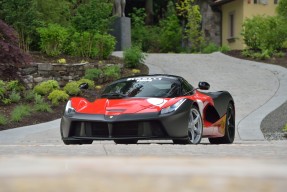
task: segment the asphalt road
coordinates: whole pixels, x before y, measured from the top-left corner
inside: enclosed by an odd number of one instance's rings
[[[14,129],[0,132],[0,191],[116,191],[246,191],[286,191],[287,185],[287,141],[276,141],[270,142],[265,140],[260,130],[260,123],[265,116],[287,100],[287,69],[279,67],[231,58],[219,53],[207,55],[179,54],[150,54],[146,61],[151,73],[168,73],[183,76],[195,85],[200,81],[208,81],[211,85],[211,90],[229,90],[235,99],[237,131],[235,143],[231,145],[210,145],[205,138],[201,145],[173,145],[171,141],[143,141],[136,145],[117,145],[109,141],[95,142],[91,145],[73,146],[65,146],[61,141],[59,131],[59,120],[43,124]]]

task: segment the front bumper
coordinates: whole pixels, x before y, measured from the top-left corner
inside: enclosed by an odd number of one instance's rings
[[[158,113],[124,114],[116,116],[94,115],[77,113],[72,116],[63,116],[61,120],[61,132],[63,140],[83,140],[87,139],[92,140],[103,140],[126,139],[173,139],[188,138],[187,131],[189,114],[192,101],[187,100],[179,109],[174,112],[168,114],[162,115]]]

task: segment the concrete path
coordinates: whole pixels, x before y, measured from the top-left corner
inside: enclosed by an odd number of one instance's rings
[[[265,116],[287,100],[287,69],[279,67],[232,58],[220,53],[208,54],[210,55],[178,54],[149,54],[146,61],[151,73],[168,73],[182,76],[196,86],[199,81],[208,81],[211,85],[211,91],[228,90],[234,96],[236,107],[236,121],[238,133],[234,145],[210,145],[205,139],[201,145],[173,145],[171,141],[142,141],[137,145],[117,145],[109,141],[95,142],[91,145],[73,146],[65,146],[61,140],[59,130],[59,120],[42,124],[13,129],[0,132],[0,191],[50,191],[180,191],[267,191],[286,191],[287,169],[287,141],[277,141],[269,142],[264,139],[260,129],[260,123]],[[114,53],[119,56],[123,53]]]

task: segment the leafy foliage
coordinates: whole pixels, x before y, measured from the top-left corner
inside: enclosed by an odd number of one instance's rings
[[[58,103],[61,101],[67,101],[69,99],[69,95],[64,91],[60,90],[55,90],[49,94],[48,99],[52,101],[52,104],[56,106],[60,104]]]
[[[259,51],[264,52],[268,51],[269,53],[273,53],[273,52],[282,48],[284,42],[287,38],[287,24],[285,20],[279,17],[263,16],[254,16],[254,17],[247,19],[244,21],[242,34],[244,39],[245,44],[250,48],[256,50],[261,50]]]
[[[57,56],[64,52],[64,44],[69,34],[66,28],[59,26],[61,25],[55,24],[48,24],[48,26],[39,28],[37,30],[41,38],[40,40],[40,44],[41,50],[45,53],[50,56]]]
[[[8,120],[4,115],[0,114],[0,125],[6,125],[8,122]]]
[[[9,94],[9,99],[10,99],[12,103],[18,103],[20,101],[21,97],[19,93],[17,93],[14,89],[10,95]]]
[[[280,0],[278,5],[277,10],[278,15],[284,17],[286,20],[287,18],[287,0]]]
[[[230,47],[226,45],[222,45],[219,50],[221,51],[219,52],[224,52],[222,53],[230,51]]]
[[[108,34],[102,34],[91,32],[89,32],[85,31],[85,32],[78,33],[80,32],[74,32],[71,36],[69,44],[67,47],[67,52],[71,54],[71,55],[84,57],[88,58],[92,58],[107,59],[111,54],[115,47],[116,41],[114,37]]]
[[[100,78],[103,73],[101,69],[95,68],[91,68],[93,69],[86,69],[84,78],[86,79],[95,81],[99,78]]]
[[[74,81],[70,81],[72,82],[67,83],[64,88],[63,88],[65,92],[72,96],[74,96],[79,95],[79,94],[81,90],[80,90],[78,82]]]
[[[0,2],[2,5],[1,15],[4,21],[10,25],[12,25],[14,29],[16,29],[19,35],[19,40],[20,38],[19,44],[21,48],[22,49],[26,51],[29,50],[29,47],[32,41],[32,37],[36,27],[39,26],[40,21],[37,18],[36,4],[36,0],[3,0]],[[2,28],[0,25],[0,29]]]
[[[71,13],[72,2],[69,0],[33,0],[37,2],[36,3],[35,6],[37,11],[37,15],[40,21],[45,24],[54,23],[60,24],[62,26],[68,26],[70,25]]]
[[[116,44],[116,41],[114,37],[108,34],[96,34],[95,37],[96,45],[98,53],[97,54],[98,59],[106,59],[110,56],[114,49]]]
[[[9,91],[19,91],[24,90],[23,84],[22,86],[18,80],[11,80],[13,81],[9,81],[6,86],[6,89]]]
[[[111,80],[118,79],[120,76],[120,67],[116,65],[112,65],[114,66],[108,66],[103,69],[104,76],[109,79]]]
[[[16,106],[13,110],[11,114],[11,120],[15,122],[19,122],[20,121],[25,117],[30,115],[31,113],[31,108],[27,105],[18,105],[20,106]]]
[[[35,96],[35,94],[32,90],[28,90],[24,92],[24,99],[29,102],[33,101]]]
[[[44,103],[39,103],[35,104],[33,108],[35,110],[33,111],[44,112],[49,112],[50,113],[54,111],[52,110],[50,105],[48,103],[42,102]]]
[[[82,84],[83,83],[87,83],[89,87],[88,89],[92,89],[91,90],[95,88],[95,85],[94,81],[87,79],[81,79],[77,81],[78,85]]]
[[[161,20],[159,25],[160,33],[159,31],[160,37],[159,35],[160,46],[161,52],[168,52],[172,51],[176,52],[180,52],[181,48],[181,36],[182,32],[179,19],[178,18],[173,4],[172,1],[169,1],[166,15],[167,14],[166,18]]]
[[[129,68],[133,68],[137,67],[144,62],[146,56],[145,55],[142,51],[139,46],[132,46],[132,47],[125,50],[123,54],[125,66]]]
[[[111,13],[112,13],[113,4],[106,0],[90,0],[80,4],[77,10],[75,17],[72,19],[74,27],[79,31],[93,31],[98,32],[103,34],[109,31],[110,25],[112,21]]]
[[[188,44],[189,45],[184,45],[192,51],[200,51],[200,49],[204,40],[202,32],[200,27],[202,18],[200,11],[200,7],[196,4],[195,0],[181,0],[183,1],[179,1],[176,5],[176,8],[178,12],[178,15],[182,17],[182,21],[184,30],[183,40],[187,40]]]
[[[55,90],[59,89],[59,85],[57,81],[53,80],[47,80],[49,81],[45,81],[35,86],[33,90],[34,90],[35,93],[42,95],[46,95],[50,93],[54,90]]]
[[[208,53],[206,54],[211,53],[218,51],[219,51],[220,48],[215,44],[213,43],[209,43],[207,46],[202,49],[202,53]]]
[[[2,80],[0,80],[0,99],[3,98],[5,93],[6,93],[5,82]]]

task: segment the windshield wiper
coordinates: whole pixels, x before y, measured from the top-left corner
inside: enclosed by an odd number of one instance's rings
[[[105,93],[101,95],[102,98],[117,97],[118,98],[119,97],[120,98],[125,97],[129,97],[127,95],[120,93],[115,92],[111,92],[109,93]]]

